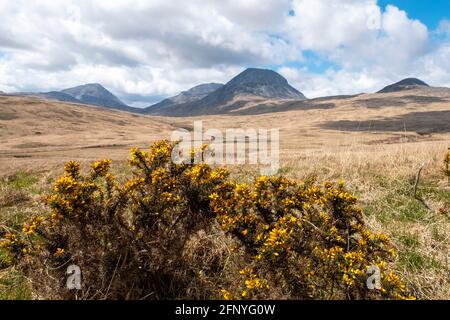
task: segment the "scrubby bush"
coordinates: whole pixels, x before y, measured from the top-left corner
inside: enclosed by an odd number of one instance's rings
[[[63,176],[57,180],[52,193],[45,198],[49,211],[35,216],[18,231],[5,227],[0,229],[1,247],[8,251],[9,262],[23,271],[31,280],[36,297],[63,299],[77,298],[88,299],[167,299],[192,298],[257,299],[261,298],[320,299],[412,298],[398,277],[386,269],[395,252],[386,236],[370,232],[364,222],[362,212],[355,205],[356,199],[344,189],[344,183],[319,183],[313,180],[298,182],[282,177],[260,177],[252,184],[239,184],[232,181],[225,169],[211,167],[205,164],[174,164],[171,160],[173,145],[165,140],[154,144],[150,152],[132,148],[130,165],[133,169],[132,177],[122,183],[112,175],[109,160],[95,162],[84,176],[78,162],[70,162],[66,164]],[[67,266],[71,264],[77,264],[82,272],[82,290],[70,291],[65,286]],[[366,284],[369,266],[377,266],[381,271],[381,289],[369,290]]]
[[[444,171],[445,175],[449,178],[449,183],[450,181],[450,151],[448,151],[444,158]]]

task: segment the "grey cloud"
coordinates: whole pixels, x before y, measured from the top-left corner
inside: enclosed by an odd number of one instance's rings
[[[14,49],[29,50],[33,48],[31,45],[13,38],[15,37],[13,36],[12,36],[10,32],[7,32],[1,29],[0,30],[0,48],[10,49]]]
[[[94,45],[85,43],[81,43],[77,41],[71,41],[66,43],[66,48],[71,51],[76,53],[82,57],[83,61],[95,64],[113,66],[120,66],[135,67],[144,63],[138,60],[131,57],[125,53],[120,49],[110,48],[100,45]]]
[[[178,59],[190,66],[207,67],[219,65],[237,65],[251,63],[262,63],[264,59],[248,49],[238,50],[234,50],[232,46],[227,47],[219,45],[215,46],[194,37],[189,37],[177,34],[171,34],[166,37],[163,45],[165,45],[168,51],[176,55]]]
[[[44,59],[40,61],[36,59],[35,61],[26,62],[22,65],[26,68],[29,68],[37,70],[40,70],[44,72],[51,72],[66,71],[70,69],[77,64],[77,61],[73,55],[68,52],[62,51],[56,52],[58,53],[53,52]]]

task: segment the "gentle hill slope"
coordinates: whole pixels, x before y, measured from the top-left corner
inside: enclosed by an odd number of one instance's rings
[[[98,107],[43,100],[30,97],[6,96],[0,96],[0,159],[8,157],[16,160],[36,156],[44,161],[48,160],[47,154],[64,154],[79,158],[87,154],[91,157],[97,157],[99,150],[114,148],[120,149],[120,153],[127,153],[130,146],[138,144],[146,144],[176,129],[164,119]],[[98,156],[103,157],[108,155],[103,153]]]
[[[12,96],[33,97],[48,100],[90,105],[121,110],[138,113],[140,113],[141,109],[130,107],[101,85],[96,83],[77,86],[59,91],[43,92],[18,92],[10,94]]]

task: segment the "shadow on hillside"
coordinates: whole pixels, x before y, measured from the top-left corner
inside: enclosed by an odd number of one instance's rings
[[[355,101],[354,104],[357,105],[369,108],[396,107],[402,106],[413,103],[418,104],[425,104],[445,102],[448,100],[439,97],[425,96],[415,96],[411,95],[409,96],[396,97],[382,98],[377,98],[363,99]]]
[[[287,102],[280,105],[266,104],[259,104],[247,109],[239,110],[232,113],[232,114],[237,115],[256,115],[260,114],[278,112],[282,112],[294,110],[301,110],[324,109],[329,109],[337,107],[334,103],[317,103],[304,100],[306,101],[297,101]]]
[[[17,119],[18,117],[17,115],[13,113],[3,112],[1,113],[0,114],[0,120],[5,120],[5,121]]]
[[[381,131],[400,132],[404,131],[415,132],[422,135],[425,134],[450,132],[450,111],[444,111],[414,112],[405,115],[377,120],[356,121],[350,120],[330,121],[323,124],[319,127],[326,129],[345,131],[351,131],[355,132],[368,131],[372,132],[377,131]]]

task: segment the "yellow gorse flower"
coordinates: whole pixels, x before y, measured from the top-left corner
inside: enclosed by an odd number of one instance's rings
[[[56,183],[54,187],[54,191],[58,193],[65,193],[70,192],[75,188],[78,186],[78,182],[71,176],[64,176],[60,178],[59,178]]]
[[[45,219],[44,217],[40,216],[34,216],[31,221],[25,224],[22,230],[25,234],[30,235],[34,234],[38,228],[42,223]]]
[[[450,151],[448,151],[444,158],[444,172],[449,178],[450,180]]]
[[[79,174],[80,170],[80,163],[75,161],[69,161],[64,167],[64,171],[66,176],[69,176],[73,178],[77,178]]]
[[[111,160],[105,159],[104,160],[98,161],[93,163],[91,168],[92,168],[93,173],[97,176],[98,176],[104,177],[109,172],[111,165]]]
[[[65,250],[61,248],[57,248],[57,249],[53,255],[56,257],[58,257],[62,256],[65,252]]]
[[[223,296],[224,301],[225,300],[231,300],[233,299],[233,295],[228,291],[224,289],[221,289],[221,292]]]

